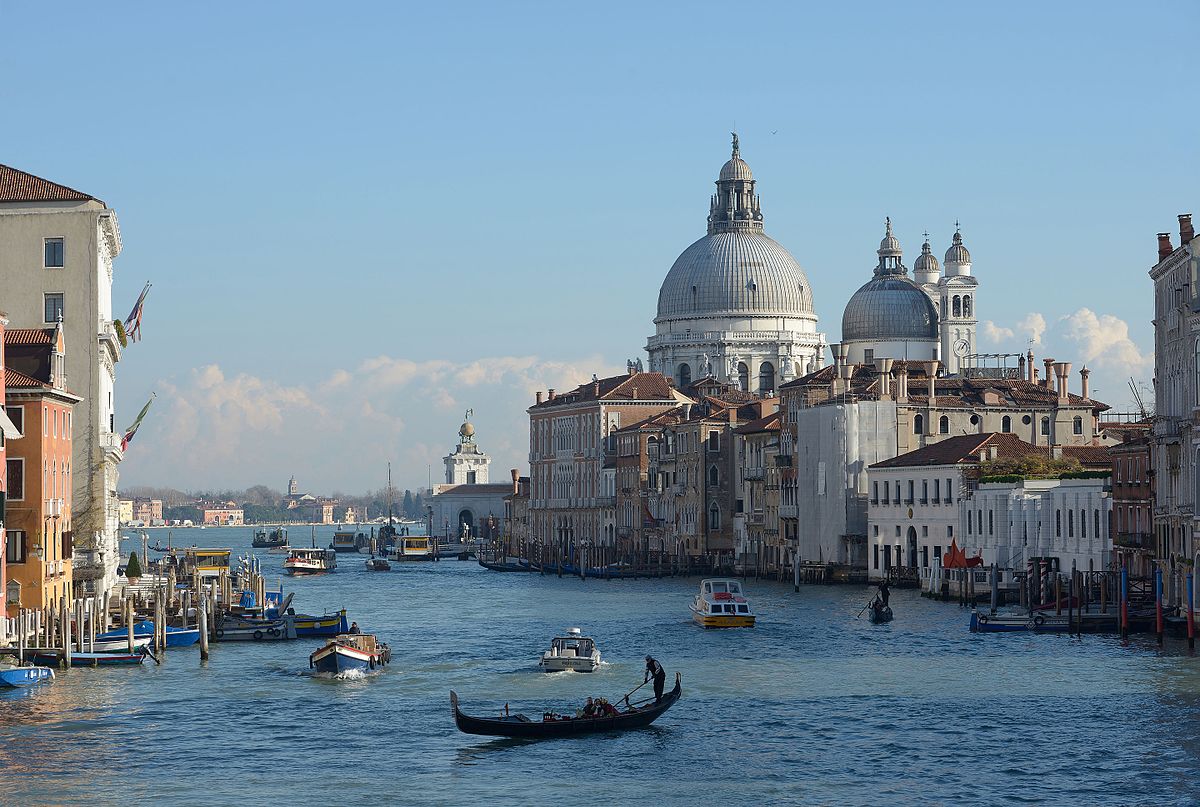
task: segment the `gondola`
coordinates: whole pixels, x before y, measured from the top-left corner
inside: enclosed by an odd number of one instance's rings
[[[682,693],[679,673],[677,673],[674,689],[664,694],[661,701],[612,716],[591,718],[558,717],[548,716],[537,722],[524,715],[518,714],[495,718],[475,717],[464,714],[459,708],[457,694],[451,690],[451,703],[456,724],[460,731],[470,734],[529,739],[542,739],[627,730],[647,727],[678,701]]]
[[[894,616],[891,608],[887,604],[877,608],[873,606],[869,609],[869,618],[872,623],[879,624],[892,621]]]
[[[531,571],[529,566],[516,561],[495,562],[491,562],[480,559],[478,561],[479,565],[488,570],[502,572],[527,572]]]

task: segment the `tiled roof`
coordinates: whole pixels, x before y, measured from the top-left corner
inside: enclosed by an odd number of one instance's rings
[[[4,334],[4,341],[6,345],[22,346],[33,345],[44,345],[51,346],[55,345],[55,328],[18,328],[6,330]]]
[[[658,401],[676,399],[674,388],[660,372],[641,372],[611,377],[583,384],[571,391],[534,405],[535,409],[600,400],[610,401],[617,400],[635,400]]]
[[[0,202],[76,201],[86,201],[95,199],[95,197],[0,163]]]
[[[437,496],[452,495],[492,495],[512,493],[512,483],[487,483],[485,484],[461,484],[443,488],[436,494]]]
[[[781,416],[779,412],[754,420],[734,430],[737,434],[749,434],[776,431],[780,431]]]
[[[997,450],[997,458],[1015,458],[1037,454],[1043,456],[1047,455],[1047,448],[1030,444],[1010,433],[997,433],[993,432],[955,436],[893,458],[873,464],[871,468],[915,467],[963,464],[978,464],[980,452],[995,446]],[[1112,462],[1108,447],[1102,446],[1065,446],[1060,448],[1064,459],[1077,459],[1086,469],[1109,468]]]
[[[4,371],[5,385],[6,389],[19,388],[51,388],[50,384],[38,380],[10,367],[5,367]]]
[[[1085,468],[1110,467],[1113,462],[1109,446],[1063,446],[1062,451],[1063,458],[1076,458]]]

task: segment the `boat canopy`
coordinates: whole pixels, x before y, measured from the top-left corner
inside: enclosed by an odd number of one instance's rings
[[[705,580],[702,584],[703,591],[706,595],[719,593],[740,594],[742,593],[740,582],[733,580]]]

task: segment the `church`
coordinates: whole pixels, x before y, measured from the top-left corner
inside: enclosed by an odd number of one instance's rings
[[[471,421],[472,411],[468,410],[458,432],[458,444],[444,459],[445,483],[434,484],[429,504],[431,535],[437,536],[442,543],[452,542],[461,538],[491,540],[498,539],[505,511],[504,496],[512,492],[512,484],[488,484],[488,476],[491,458],[481,450],[475,440],[475,427]]]

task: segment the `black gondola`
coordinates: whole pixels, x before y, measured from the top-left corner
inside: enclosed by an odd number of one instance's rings
[[[875,602],[869,610],[869,618],[872,623],[878,624],[892,621],[893,617],[892,609],[888,606]]]
[[[612,716],[589,718],[566,718],[535,721],[522,714],[496,718],[487,718],[468,716],[459,709],[457,693],[451,691],[451,703],[458,730],[469,734],[534,739],[564,737],[585,734],[627,730],[647,727],[679,700],[682,693],[679,672],[674,687],[657,703],[652,702],[643,707]]]
[[[501,572],[527,572],[531,571],[529,565],[520,563],[515,561],[495,562],[484,561],[483,559],[479,559],[479,565],[489,570]]]

